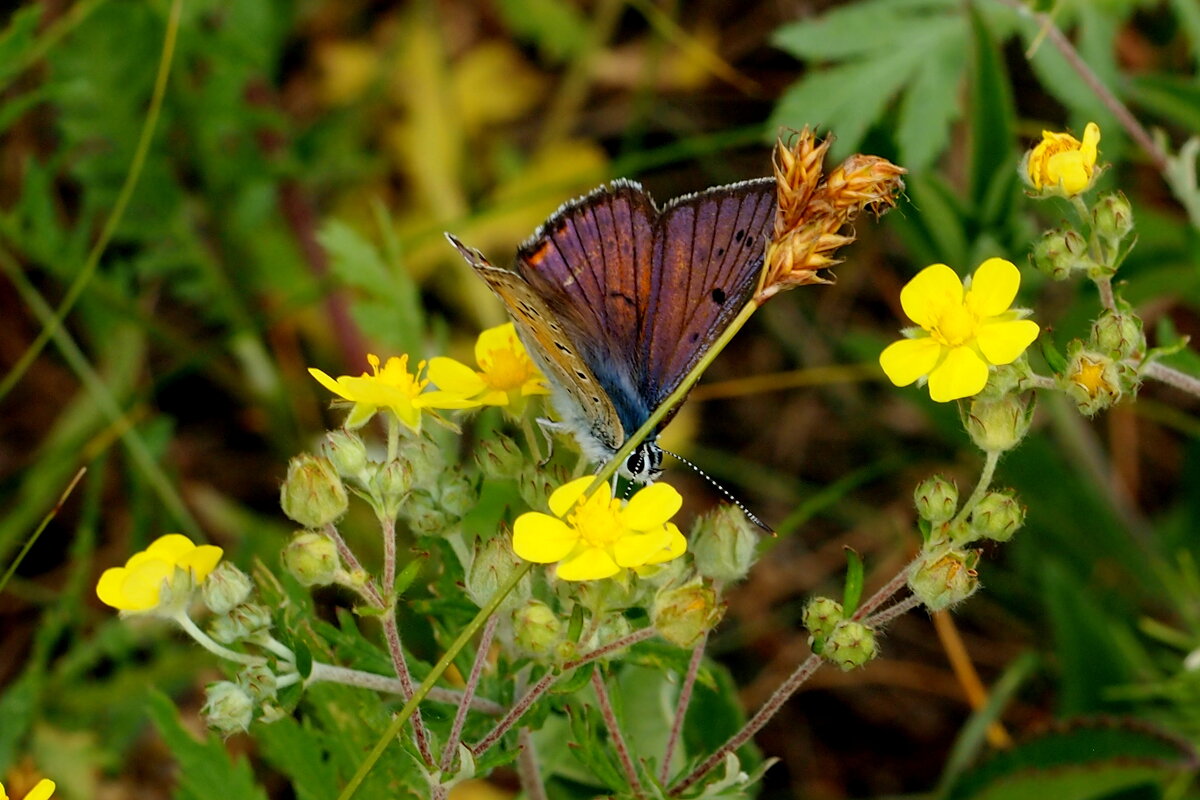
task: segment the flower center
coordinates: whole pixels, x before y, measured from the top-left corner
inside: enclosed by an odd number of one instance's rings
[[[599,492],[584,503],[569,517],[568,521],[578,532],[581,539],[593,547],[605,548],[619,539],[624,532],[625,527],[619,516],[622,505],[621,501],[615,498],[605,501],[603,492]]]
[[[930,330],[932,336],[943,345],[950,347],[959,347],[975,337],[979,322],[978,317],[962,304],[949,306],[940,316],[935,324]]]
[[[484,372],[484,380],[492,388],[506,392],[521,388],[533,375],[533,366],[528,356],[511,348],[503,348],[489,351],[486,358],[481,362]]]

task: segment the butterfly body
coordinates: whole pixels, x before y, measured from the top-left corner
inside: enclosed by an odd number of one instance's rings
[[[451,242],[504,303],[527,350],[549,381],[552,401],[560,421],[551,425],[574,434],[585,456],[598,464],[607,461],[677,387],[751,298],[755,290],[775,212],[775,181],[764,179],[719,187],[676,199],[659,211],[640,185],[622,179],[562,206],[519,248],[513,268],[498,267],[448,234]],[[656,431],[621,465],[623,475],[643,483],[656,479],[661,470],[662,452],[654,442]],[[670,421],[672,410],[659,427]]]

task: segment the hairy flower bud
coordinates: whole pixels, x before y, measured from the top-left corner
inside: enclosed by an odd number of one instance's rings
[[[726,504],[701,518],[694,527],[689,548],[693,553],[696,569],[702,576],[728,583],[743,580],[757,559],[758,538],[747,521],[743,512],[735,506]]]
[[[475,461],[487,478],[498,480],[515,478],[525,464],[525,457],[516,443],[509,437],[498,433],[481,442],[474,454]]]
[[[940,475],[934,475],[922,481],[914,491],[914,503],[920,517],[934,524],[945,522],[954,516],[958,502],[958,492],[955,484]]]
[[[336,545],[332,539],[324,534],[312,531],[302,531],[297,533],[283,551],[282,555],[285,568],[304,586],[321,586],[333,583],[342,566]]]
[[[256,702],[275,699],[277,690],[277,677],[267,664],[253,664],[245,667],[238,675],[238,683],[251,697]]]
[[[455,518],[460,518],[466,515],[476,506],[480,494],[474,483],[461,469],[453,468],[445,472],[439,484],[439,499],[442,509],[448,514]]]
[[[1146,352],[1146,343],[1142,320],[1135,314],[1129,311],[1111,311],[1105,310],[1093,324],[1092,329],[1091,344],[1097,350],[1114,359],[1132,359],[1141,358]]]
[[[369,483],[369,492],[377,511],[389,519],[395,519],[408,497],[413,484],[413,469],[407,460],[395,459],[385,463],[376,465],[376,469]]]
[[[806,604],[802,616],[802,623],[811,635],[814,645],[818,642],[823,642],[838,624],[844,620],[844,610],[842,604],[828,597],[815,597]]]
[[[348,499],[345,489],[332,464],[327,459],[306,453],[295,457],[289,463],[288,474],[281,490],[281,505],[286,515],[306,527],[319,528],[338,519],[347,509]]]
[[[518,647],[536,657],[542,657],[551,653],[559,642],[562,634],[562,623],[552,609],[543,602],[531,599],[512,613],[514,640]]]
[[[369,474],[369,463],[365,444],[357,433],[341,429],[328,432],[325,439],[321,444],[321,453],[333,466],[339,476],[346,480],[351,480],[363,486],[366,482]]]
[[[723,616],[725,608],[712,588],[696,581],[683,586],[659,591],[654,598],[651,610],[651,618],[656,629],[668,641],[680,647],[687,648],[693,647],[703,636],[714,628]]]
[[[1120,400],[1123,394],[1123,371],[1119,363],[1110,357],[1097,352],[1078,348],[1071,356],[1067,368],[1061,377],[1061,383],[1069,396],[1075,401],[1080,412],[1089,417],[1112,406]],[[1136,389],[1136,375],[1130,379]]]
[[[435,443],[425,437],[408,440],[400,456],[409,463],[411,467],[414,484],[424,489],[431,489],[436,486],[443,471],[446,467],[446,460],[444,455]]]
[[[437,535],[446,531],[453,521],[428,492],[421,490],[413,490],[403,508],[404,515],[408,522],[413,532],[423,535]]]
[[[838,622],[825,639],[821,655],[830,662],[836,665],[844,672],[864,665],[876,656],[877,650],[874,632],[864,624],[850,619]]]
[[[1023,438],[1028,431],[1032,421],[1036,398],[1032,392],[1024,395],[1010,395],[997,399],[974,398],[959,403],[960,415],[963,425],[974,443],[984,452],[1003,452],[1014,448]]]
[[[1118,191],[1113,193],[1106,193],[1099,198],[1093,209],[1093,216],[1094,228],[1097,233],[1114,244],[1118,243],[1130,234],[1134,227],[1134,223],[1131,205],[1128,200],[1122,192]]]
[[[980,554],[975,550],[951,549],[938,549],[923,554],[913,566],[908,579],[908,587],[930,611],[942,610],[967,598],[979,588],[978,574],[975,569]]]
[[[977,536],[1000,542],[1008,541],[1024,523],[1025,511],[1012,492],[993,491],[985,495],[971,512],[970,527]]]
[[[229,562],[222,562],[207,578],[202,586],[202,594],[206,606],[215,614],[223,614],[244,602],[249,596],[252,589],[252,582],[246,574]]]
[[[269,629],[272,623],[270,612],[263,606],[256,603],[243,603],[222,615],[213,617],[209,625],[209,631],[213,638],[222,644],[231,644],[245,639],[262,631]]]
[[[229,681],[219,681],[208,686],[205,691],[206,701],[201,712],[209,726],[227,736],[248,730],[253,717],[254,703],[249,693],[238,685]]]
[[[511,537],[503,531],[484,542],[476,541],[471,560],[465,572],[465,589],[469,598],[479,607],[485,606],[521,566],[522,562],[514,553],[511,546]],[[529,580],[519,581],[517,586],[504,601],[506,607],[511,607],[523,601],[529,594]]]
[[[1064,280],[1075,271],[1089,271],[1096,266],[1094,261],[1088,256],[1086,239],[1074,230],[1051,230],[1035,243],[1032,254],[1032,259],[1036,269],[1056,280]]]

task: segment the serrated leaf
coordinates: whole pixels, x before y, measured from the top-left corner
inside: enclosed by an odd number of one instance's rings
[[[214,796],[225,800],[266,800],[266,794],[254,779],[253,771],[245,758],[232,758],[218,738],[210,734],[204,742],[197,741],[180,722],[177,711],[171,700],[159,691],[150,691],[147,704],[149,715],[178,764],[178,784],[171,796],[177,800],[211,800]]]
[[[966,58],[964,37],[947,37],[939,42],[940,46],[932,50],[918,68],[917,72],[904,93],[900,103],[898,127],[895,134],[900,156],[900,163],[912,173],[918,173],[927,169],[948,144],[951,123],[962,114],[958,102],[957,91],[962,63]]]
[[[326,800],[337,796],[340,790],[337,773],[326,750],[320,743],[323,733],[312,728],[311,722],[301,723],[291,718],[285,718],[271,724],[258,727],[254,733],[255,740],[259,743],[264,759],[287,777],[299,800]]]
[[[815,60],[840,60],[863,56],[883,50],[890,51],[906,38],[921,35],[934,15],[944,17],[947,11],[957,15],[959,9],[956,0],[870,0],[832,9],[817,19],[808,19],[782,26],[770,37],[773,44],[799,58]]]
[[[1023,800],[1030,797],[1052,797],[1056,800],[1087,800],[1144,784],[1160,785],[1182,774],[1196,772],[1198,756],[1190,743],[1167,735],[1144,723],[1127,720],[1081,720],[1025,742],[992,758],[960,779],[944,796],[944,800]]]

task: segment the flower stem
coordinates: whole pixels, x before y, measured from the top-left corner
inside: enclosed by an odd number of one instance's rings
[[[329,682],[400,695],[404,695],[404,689],[398,678],[348,668],[314,661],[312,671],[306,683]],[[427,696],[429,700],[454,705],[460,705],[466,702],[462,693],[444,689],[432,689]],[[499,715],[504,710],[501,705],[493,701],[476,696],[471,698],[469,702],[471,709],[488,715]]]
[[[236,652],[221,645],[212,639],[192,621],[185,611],[181,610],[171,618],[200,645],[217,656],[233,662],[245,665],[255,665],[264,664],[268,661],[263,657]]]
[[[449,771],[453,765],[455,755],[456,755],[470,702],[474,695],[489,651],[499,618],[494,614],[485,624],[469,678],[463,691],[464,701],[459,705],[454,718],[451,731],[445,745],[440,763],[440,767],[443,772]]]
[[[1141,372],[1143,376],[1155,379],[1200,398],[1200,379],[1184,373],[1155,361],[1142,367]]]
[[[517,770],[521,787],[524,791],[527,800],[548,800],[545,787],[541,777],[541,773],[535,743],[528,727],[521,727],[518,732],[518,744],[520,751],[517,760]]]
[[[911,568],[911,563],[901,570],[857,608],[852,618],[856,621],[863,621],[877,608],[889,599],[906,584]]]
[[[530,454],[535,463],[541,463],[542,459],[540,449],[537,443],[537,435],[533,428],[528,414],[522,416],[522,428]]]
[[[361,564],[354,553],[349,547],[334,524],[329,522],[324,529],[325,533],[333,540],[340,556],[350,573],[358,575],[366,574]],[[357,589],[367,602],[378,608],[384,608],[382,596],[372,582],[368,581]]]
[[[1103,307],[1108,310],[1115,310],[1116,306],[1111,277],[1107,276],[1095,278],[1094,282],[1098,289]]]
[[[1002,451],[987,451],[983,468],[979,479],[973,491],[952,522],[952,526],[963,521],[983,498],[990,486]]]
[[[606,685],[600,669],[592,671],[591,681],[606,728],[619,761],[634,798],[644,798],[645,794],[634,763],[616,717]]]
[[[890,606],[864,619],[862,623],[871,628],[883,625],[911,610],[920,606],[923,602],[915,595],[910,595],[909,597]]]
[[[474,636],[509,594],[531,569],[533,565],[526,563],[512,574],[506,582],[463,630],[431,670],[423,682],[410,697],[361,764],[339,796],[337,800],[349,800],[402,728],[413,715],[419,703],[424,699],[458,654]]]
[[[408,701],[413,697],[414,691],[411,674],[409,670],[400,639],[394,608],[388,608],[383,617],[383,629],[395,671],[403,689],[402,696]],[[415,740],[419,751],[426,764],[432,766],[434,762],[428,739],[428,735],[419,707],[414,707],[411,714]]]
[[[660,783],[666,784],[670,775],[670,765],[681,734],[684,721],[708,639],[707,630],[693,649],[680,691],[676,706],[672,727],[667,741],[659,776]]]

